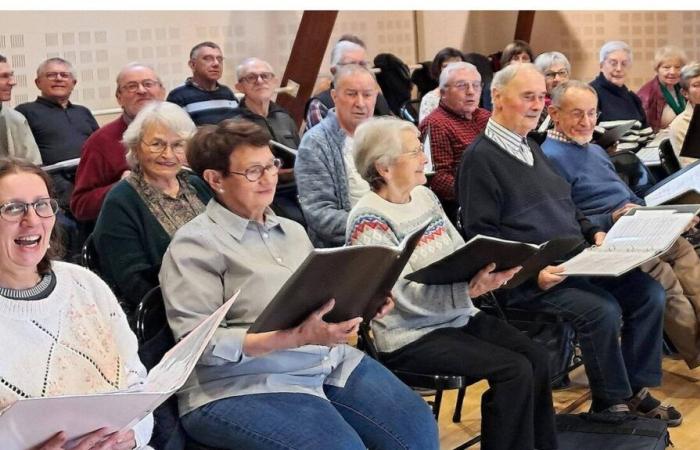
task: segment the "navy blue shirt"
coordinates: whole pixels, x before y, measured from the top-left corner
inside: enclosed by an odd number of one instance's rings
[[[203,90],[194,83],[189,77],[184,84],[172,90],[167,97],[167,101],[179,105],[189,114],[193,121],[198,126],[208,124],[217,124],[223,120],[234,117],[234,111],[238,106],[238,102],[234,94],[226,85],[217,84],[216,90],[210,91]]]
[[[42,97],[37,97],[36,101],[19,105],[15,109],[23,114],[27,120],[40,151],[43,163],[47,165],[66,160],[80,157],[81,150],[84,142],[99,126],[89,109],[83,106],[69,103],[64,109],[58,102]]]

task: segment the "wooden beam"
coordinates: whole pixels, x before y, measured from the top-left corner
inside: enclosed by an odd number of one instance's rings
[[[518,11],[516,26],[514,37],[515,40],[522,40],[529,43],[531,38],[535,15],[535,11]]]
[[[304,105],[312,93],[327,46],[339,11],[304,11],[292,48],[290,56],[281,83],[285,87],[290,80],[298,84],[299,88],[297,95],[293,97],[285,93],[280,93],[275,101],[288,110],[299,127],[304,119]]]

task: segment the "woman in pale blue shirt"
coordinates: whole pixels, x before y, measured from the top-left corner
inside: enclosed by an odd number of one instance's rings
[[[219,328],[190,378],[178,395],[182,425],[190,437],[206,445],[231,449],[303,448],[308,449],[438,449],[437,426],[425,402],[380,365],[345,343],[357,332],[360,317],[339,323],[327,323],[322,318],[334,305],[330,301],[295,328],[262,333],[249,333],[248,328],[313,248],[300,224],[277,216],[269,208],[274,196],[280,161],[275,159],[268,146],[269,133],[253,123],[242,120],[228,120],[201,128],[190,143],[186,157],[193,170],[207,182],[215,194],[203,213],[177,231],[163,260],[160,276],[168,319],[176,339],[180,339],[239,289],[241,293],[227,315],[225,325]],[[377,315],[382,317],[394,305],[389,300]]]

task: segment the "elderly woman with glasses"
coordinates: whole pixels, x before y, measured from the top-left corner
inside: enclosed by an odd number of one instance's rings
[[[674,46],[666,46],[657,50],[654,59],[654,68],[656,72],[656,76],[640,88],[637,94],[641,100],[648,121],[654,132],[667,128],[674,118],[684,111],[686,103],[681,91],[680,80],[681,69],[686,63],[687,57],[684,51]]]
[[[635,93],[629,90],[625,84],[629,69],[632,63],[632,50],[627,43],[620,41],[609,41],[602,46],[599,53],[599,59],[601,71],[598,76],[590,84],[595,90],[598,96],[598,109],[601,113],[599,121],[604,122],[623,120],[635,120],[640,122],[642,129],[648,127],[646,115],[640,99]]]
[[[361,317],[338,323],[326,323],[322,317],[334,307],[332,299],[294,328],[253,334],[248,329],[313,248],[303,228],[296,222],[278,216],[270,209],[281,163],[270,150],[268,131],[248,121],[236,119],[201,128],[193,138],[188,149],[188,160],[194,171],[207,181],[215,195],[204,212],[178,231],[164,257],[160,275],[168,320],[176,338],[186,335],[204,318],[240,289],[240,294],[227,315],[224,327],[218,329],[191,377],[178,395],[182,425],[190,437],[206,445],[229,449],[260,449],[301,448],[310,450],[331,449],[438,449],[437,426],[425,402],[375,361],[345,343],[356,333]],[[392,307],[389,299],[378,314],[384,314]]]
[[[374,118],[360,125],[355,133],[354,158],[359,174],[371,185],[372,191],[361,198],[349,215],[346,238],[349,245],[398,245],[406,235],[422,224],[430,223],[393,291],[397,307],[387,315],[372,322],[374,336],[384,364],[391,368],[421,373],[446,373],[463,375],[473,379],[487,379],[491,388],[482,396],[482,447],[492,449],[557,449],[547,353],[514,327],[477,309],[470,300],[504,285],[520,268],[494,273],[495,264],[489,264],[470,280],[449,285],[428,285],[409,281],[402,277],[450,254],[465,242],[448,219],[436,196],[423,185],[426,181],[424,170],[426,161],[416,128],[411,123],[392,118]]]
[[[93,234],[101,274],[126,304],[129,313],[134,311],[144,294],[157,285],[161,259],[175,231],[202,212],[211,195],[205,183],[183,168],[188,138],[197,130],[189,115],[176,105],[166,102],[155,102],[143,108],[129,125],[123,136],[123,141],[128,150],[127,160],[132,172],[110,190],[101,209]]]
[[[18,159],[0,159],[0,340],[4,343],[0,362],[0,410],[21,398],[35,398],[107,392],[135,388],[146,379],[146,371],[137,354],[137,342],[112,292],[94,273],[75,265],[54,260],[59,247],[54,228],[58,203],[52,196],[51,180],[45,172],[28,162]],[[109,434],[106,429],[97,430],[77,440],[76,449],[128,450],[144,447],[150,438],[153,422],[151,415],[130,430]],[[68,439],[63,430],[42,430],[50,438],[34,450],[62,450]]]
[[[560,84],[569,80],[571,72],[571,66],[567,57],[562,53],[555,51],[541,53],[534,61],[535,66],[544,74],[547,93],[545,99],[545,106],[538,122],[538,131],[543,132],[553,127],[553,124],[547,111],[551,103],[551,99],[552,91]]]

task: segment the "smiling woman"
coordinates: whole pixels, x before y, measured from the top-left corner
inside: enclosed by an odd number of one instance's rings
[[[53,260],[49,250],[56,250],[54,227],[58,204],[51,196],[51,179],[36,166],[19,159],[0,159],[0,341],[5,345],[0,361],[0,410],[19,398],[28,398],[97,393],[130,388],[144,382],[146,371],[138,358],[136,341],[114,296],[106,285],[93,273],[74,265]],[[150,416],[130,430],[107,435],[106,429],[96,430],[81,439],[76,448],[91,448],[100,441],[104,450],[126,450],[144,446],[150,438],[153,422]],[[47,430],[57,434],[37,450],[62,449],[67,437],[59,430]]]

